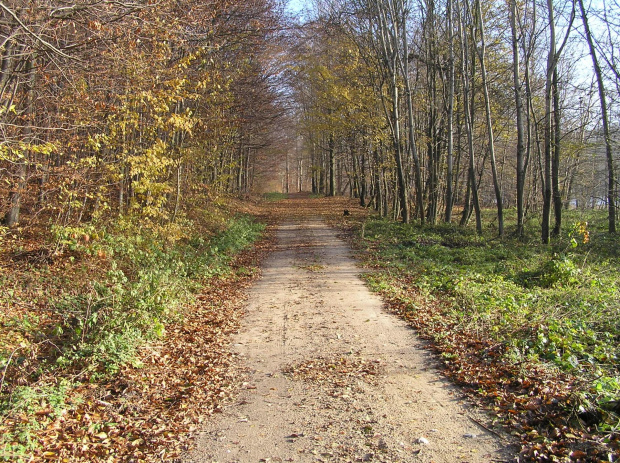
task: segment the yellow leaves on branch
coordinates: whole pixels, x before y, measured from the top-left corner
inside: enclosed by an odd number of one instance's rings
[[[144,215],[148,217],[158,217],[161,213],[161,208],[167,203],[168,195],[172,190],[172,186],[168,183],[168,168],[174,164],[174,160],[168,156],[169,148],[167,144],[162,140],[156,140],[153,146],[136,155],[129,157],[127,161],[130,169],[130,176],[135,179],[132,184],[141,208]]]
[[[50,155],[58,150],[58,144],[49,142],[47,143],[33,143],[22,141],[11,144],[7,143],[0,145],[0,162],[19,162],[28,158],[27,154],[37,154],[45,156],[49,156]]]
[[[191,135],[192,134],[192,130],[196,124],[191,111],[187,110],[184,114],[172,114],[169,118],[167,122],[169,126],[177,130],[181,130],[186,132]]]

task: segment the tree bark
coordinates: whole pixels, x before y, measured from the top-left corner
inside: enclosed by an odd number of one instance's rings
[[[472,122],[473,110],[470,98],[471,98],[469,68],[469,47],[465,27],[463,14],[459,10],[459,33],[461,38],[462,48],[461,58],[463,93],[463,110],[465,117],[465,123],[469,155],[468,184],[468,189],[471,193],[471,197],[476,219],[476,229],[479,234],[482,234],[481,212],[480,209],[477,184],[475,172],[475,155],[473,139],[473,120]],[[465,211],[469,212],[469,208],[466,206],[461,223],[465,224],[469,218],[465,216]]]
[[[335,144],[334,137],[333,133],[330,133],[329,136],[328,148],[329,152],[329,187],[328,196],[332,196],[332,197],[336,195],[336,184],[335,186],[336,178],[336,173],[335,150]]]
[[[561,138],[561,117],[559,97],[558,78],[557,68],[553,75],[552,91],[553,95],[553,118],[554,122],[553,127],[554,132],[553,137],[552,172],[552,193],[555,221],[552,236],[559,236],[561,231],[562,217],[562,196],[560,190],[559,174],[560,166]]]
[[[19,222],[23,196],[27,186],[28,160],[30,153],[27,148],[19,160],[16,165],[14,188],[10,195],[10,207],[3,221],[7,227],[12,227],[18,224]],[[35,87],[36,69],[33,62],[36,58],[33,56],[28,59],[26,66],[26,72],[28,76],[28,84],[25,90],[26,98],[26,103],[24,111],[25,121],[25,126],[23,130],[23,140],[28,144],[32,142],[33,121],[35,96],[34,95]]]
[[[476,0],[476,12],[478,27],[480,34],[480,47],[476,46],[480,62],[482,81],[482,86],[485,105],[485,110],[488,138],[488,144],[489,154],[491,161],[492,174],[496,201],[498,222],[498,232],[499,236],[503,236],[504,229],[503,206],[503,199],[497,169],[495,152],[494,135],[487,78],[486,65],[486,50],[485,31],[480,0]]]
[[[405,69],[404,61],[400,54],[399,46],[402,39],[399,34],[406,34],[406,29],[403,23],[405,16],[402,0],[396,0],[397,6],[392,1],[378,0],[371,1],[377,23],[377,32],[381,57],[381,64],[388,84],[391,100],[386,111],[388,113],[395,159],[397,180],[397,196],[399,200],[400,215],[404,223],[408,223],[410,219],[408,203],[408,198],[403,165],[403,146],[400,128],[400,107],[399,77],[403,77],[406,82],[409,76],[399,76]],[[418,158],[415,149],[415,142],[411,146],[413,157]],[[421,195],[421,191],[416,191],[417,195]]]
[[[559,155],[559,150],[556,155],[552,150],[554,150],[553,141],[561,127],[554,128],[552,122],[552,108],[554,93],[554,79],[557,85],[557,64],[562,50],[566,44],[571,30],[574,17],[574,2],[571,16],[563,42],[557,51],[555,22],[553,4],[553,0],[547,0],[547,5],[549,20],[549,29],[550,33],[545,84],[545,110],[543,127],[544,133],[544,167],[543,196],[543,207],[541,237],[543,243],[548,245],[550,237],[550,218],[552,202],[553,178],[553,162],[552,158]],[[555,118],[554,123],[559,124],[559,118]]]
[[[517,226],[516,235],[521,239],[524,235],[524,201],[525,179],[526,174],[525,165],[525,154],[523,114],[524,110],[521,89],[519,46],[517,34],[516,16],[517,14],[516,5],[516,0],[510,0],[510,21],[511,29],[513,61],[513,79],[516,115],[517,141],[516,178],[517,187],[516,191],[517,213]]]
[[[444,219],[446,223],[450,223],[452,219],[453,199],[453,131],[455,76],[454,51],[453,17],[452,4],[452,0],[447,0],[447,12],[446,10],[448,25],[448,52],[449,54],[448,83],[447,134],[447,170],[446,183],[445,206],[445,214]]]
[[[587,16],[584,6],[583,0],[578,0],[583,24],[598,85],[599,101],[601,109],[601,113],[605,143],[608,177],[607,197],[608,207],[608,227],[609,233],[616,234],[616,222],[615,173],[613,159],[612,143],[609,126],[609,117],[604,80],[603,79],[602,73]]]
[[[406,17],[407,13],[403,5],[399,3],[401,10],[398,14],[402,14],[402,35],[403,53],[404,57],[398,54],[399,61],[402,72],[402,76],[405,87],[405,94],[407,106],[409,146],[414,164],[414,175],[416,202],[416,214],[419,217],[421,224],[424,224],[424,209],[422,193],[423,189],[420,162],[417,150],[414,121],[414,114],[412,100],[412,93],[409,78],[409,59],[408,61],[409,50],[406,25]],[[401,197],[401,201],[405,201],[405,205],[407,209],[407,222],[409,221],[408,202],[406,191]]]

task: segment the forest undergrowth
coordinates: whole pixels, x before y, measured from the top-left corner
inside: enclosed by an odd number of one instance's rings
[[[362,221],[349,220],[345,223],[351,243],[364,252],[365,266],[372,270],[365,276],[371,287],[383,295],[391,309],[409,321],[438,352],[450,377],[482,401],[483,405],[522,441],[521,461],[616,461],[619,455],[620,373],[618,369],[620,326],[620,240],[606,232],[606,216],[602,212],[567,212],[566,231],[549,246],[542,245],[533,233],[522,240],[510,236],[500,239],[490,226],[482,237],[472,229],[448,225],[426,226],[408,225],[377,219]],[[538,230],[537,224],[531,222],[527,229]]]
[[[257,275],[259,263],[271,246],[273,237],[256,221],[225,208],[210,208],[208,214],[167,227],[145,227],[131,221],[76,227],[55,227],[46,235],[33,228],[3,229],[0,275],[0,415],[0,461],[151,461],[177,458],[189,445],[200,424],[234,394],[240,380],[228,342],[242,314],[243,289]],[[383,295],[389,308],[410,322],[438,353],[449,375],[522,442],[521,461],[615,461],[619,452],[618,422],[620,382],[618,368],[620,241],[606,232],[604,214],[570,212],[566,231],[549,246],[540,245],[535,222],[527,225],[532,234],[521,241],[509,236],[499,239],[491,226],[482,237],[472,229],[446,225],[418,227],[374,218],[345,198],[300,198],[309,204],[281,200],[283,195],[266,195],[265,207],[244,211],[256,215],[270,212],[259,220],[319,216],[342,228],[364,259],[369,285]]]
[[[122,219],[114,222],[53,227],[47,234],[31,227],[1,230],[0,313],[0,461],[158,461],[180,455],[197,426],[234,391],[233,357],[227,346],[230,333],[235,330],[241,312],[242,290],[258,273],[258,263],[269,244],[264,225],[226,206],[210,208],[199,216],[162,227]]]

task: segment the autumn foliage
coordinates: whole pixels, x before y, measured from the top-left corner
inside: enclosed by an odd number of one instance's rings
[[[1,210],[6,226],[26,225],[33,214],[46,216],[55,224],[65,225],[127,213],[159,224],[176,220],[194,201],[207,201],[223,192],[247,192],[252,184],[252,169],[261,147],[269,145],[268,126],[277,111],[275,91],[268,79],[268,64],[275,46],[279,18],[275,3],[260,0],[249,2],[214,1],[200,2],[77,2],[67,7],[44,1],[30,2],[26,8],[19,2],[3,4],[1,25],[3,38],[0,101],[2,192]]]

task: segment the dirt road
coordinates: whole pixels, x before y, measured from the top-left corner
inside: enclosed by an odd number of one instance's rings
[[[347,245],[322,220],[300,220],[279,226],[277,248],[265,264],[262,278],[250,291],[246,318],[234,344],[247,370],[247,379],[238,400],[213,419],[198,441],[198,447],[186,458],[187,462],[318,462],[322,461],[433,462],[486,462],[511,461],[509,443],[484,429],[484,420],[433,367],[433,358],[404,322],[382,310],[382,301],[365,287]]]

